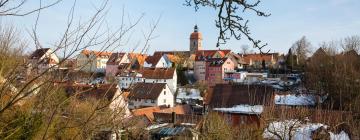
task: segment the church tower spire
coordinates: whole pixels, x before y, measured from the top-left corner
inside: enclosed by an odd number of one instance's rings
[[[195,24],[193,33],[191,33],[190,38],[190,52],[191,54],[195,54],[197,52],[195,51],[202,50],[202,34],[200,33],[197,24],[196,26]]]

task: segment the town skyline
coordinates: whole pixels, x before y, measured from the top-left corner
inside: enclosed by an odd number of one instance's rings
[[[259,39],[268,44],[264,49],[273,52],[279,52],[286,53],[288,48],[297,40],[304,36],[308,38],[314,49],[318,48],[319,44],[324,41],[339,40],[339,36],[344,37],[360,34],[355,30],[352,29],[360,26],[360,20],[355,18],[360,15],[356,10],[356,6],[360,6],[360,2],[355,0],[332,0],[324,2],[310,2],[306,4],[298,2],[290,2],[279,0],[272,3],[266,1],[262,1],[258,8],[272,15],[266,18],[254,16],[251,14],[245,16],[250,20],[250,29],[252,34],[255,39]],[[218,29],[215,26],[216,11],[209,8],[200,8],[196,13],[193,7],[187,7],[183,5],[184,1],[168,2],[162,0],[153,2],[147,1],[138,2],[132,1],[110,1],[107,8],[106,23],[110,28],[119,26],[120,20],[119,16],[124,8],[125,13],[129,14],[134,20],[143,13],[145,14],[138,26],[139,28],[132,33],[131,40],[127,45],[115,51],[124,51],[129,52],[139,41],[143,41],[142,32],[148,32],[149,23],[154,21],[161,17],[158,25],[153,35],[157,37],[150,42],[149,54],[158,51],[188,50],[189,41],[189,35],[193,32],[193,28],[196,23],[199,27],[199,31],[203,34],[203,45],[204,49],[215,49]],[[58,40],[66,24],[65,20],[73,3],[72,1],[64,1],[48,9],[44,12],[40,13],[40,18],[38,24],[42,28],[38,28],[40,43],[45,47],[50,47]],[[20,33],[32,43],[29,34],[35,22],[34,17],[38,14],[33,14],[24,18],[12,17],[1,21],[6,24],[13,24],[19,30],[26,30],[29,31]],[[76,5],[75,13],[79,19],[85,19],[89,13],[94,13],[96,5],[100,5],[100,3],[95,1],[79,1]],[[220,49],[230,49],[236,52],[240,52],[242,44],[252,46],[245,37],[240,40],[232,39],[225,44],[220,46]],[[36,7],[38,3],[30,3],[28,7]],[[259,50],[251,48],[256,52]],[[53,32],[49,35],[49,31]],[[140,51],[139,49],[134,51]]]

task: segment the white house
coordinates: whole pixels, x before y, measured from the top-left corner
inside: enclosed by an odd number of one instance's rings
[[[123,89],[127,89],[131,87],[130,86],[140,82],[143,83],[164,83],[168,84],[169,88],[174,94],[177,88],[177,78],[176,69],[174,68],[144,68],[137,71],[126,71],[116,76],[116,78],[119,82],[118,81],[119,86]]]
[[[170,68],[172,67],[172,63],[171,62],[168,58],[167,55],[155,55],[153,56],[149,56],[145,59],[144,66],[146,68]]]
[[[164,106],[173,107],[174,105],[174,96],[170,89],[169,88],[166,83],[136,83],[132,89],[131,88],[130,92],[128,96],[129,104],[129,109],[133,109],[140,108],[155,106]]]
[[[42,72],[50,68],[54,68],[58,67],[59,59],[56,55],[54,51],[49,48],[43,48],[35,50],[32,54],[31,54],[29,58],[30,64],[32,67],[33,68],[37,68],[38,72]]]
[[[77,67],[77,69],[87,72],[105,72],[106,66],[106,64],[112,53],[103,51],[102,52],[87,50],[83,50],[77,57],[76,61]]]
[[[145,80],[145,83],[166,83],[174,94],[177,88],[177,76],[176,69],[174,68],[146,68],[141,70],[140,69],[139,74],[140,72]]]
[[[118,84],[121,89],[128,89],[133,85],[139,82],[145,82],[145,80],[141,73],[139,73],[135,71],[126,71],[116,76],[117,82],[118,80]]]

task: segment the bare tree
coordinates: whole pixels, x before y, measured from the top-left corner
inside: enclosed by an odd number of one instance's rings
[[[305,36],[303,36],[300,40],[297,41],[292,45],[291,49],[294,55],[295,54],[297,57],[298,61],[300,65],[304,65],[307,58],[311,50],[311,43],[307,40]]]
[[[196,11],[201,7],[209,7],[213,8],[218,11],[217,15],[217,19],[215,22],[216,27],[218,28],[219,32],[218,38],[216,46],[218,47],[222,44],[226,43],[226,41],[232,37],[239,40],[244,36],[251,42],[254,44],[254,48],[258,48],[263,53],[262,49],[268,44],[264,44],[259,40],[254,39],[250,34],[250,31],[248,26],[249,20],[244,19],[244,16],[239,15],[247,11],[254,12],[258,16],[263,17],[267,17],[271,15],[257,9],[257,7],[260,3],[260,0],[256,0],[255,2],[251,2],[244,0],[222,0],[218,1],[214,0],[185,0],[185,6],[194,6]]]
[[[0,16],[24,16],[29,15],[42,10],[48,8],[57,4],[61,2],[63,0],[60,0],[50,1],[50,3],[46,3],[44,4],[42,0],[39,0],[39,7],[31,9],[25,10],[24,9],[26,3],[27,5],[28,1],[29,0],[0,0]]]
[[[104,130],[109,131],[116,132],[124,128],[124,106],[119,106],[114,110],[109,109],[109,105],[115,100],[108,101],[100,100],[88,100],[84,101],[77,98],[86,91],[80,90],[72,94],[74,96],[65,96],[63,87],[56,84],[67,81],[64,77],[60,77],[56,67],[52,66],[40,72],[33,72],[37,67],[36,63],[31,69],[30,74],[23,81],[19,79],[29,63],[25,60],[28,58],[21,50],[30,46],[19,40],[20,36],[14,32],[14,28],[9,28],[1,24],[0,43],[0,99],[2,103],[0,106],[0,139],[20,139],[24,138],[45,139],[88,139],[95,134]],[[78,52],[95,46],[99,48],[100,52],[118,50],[125,46],[129,39],[129,35],[143,17],[142,15],[132,21],[129,15],[128,24],[123,13],[122,17],[120,27],[111,29],[106,26],[105,17],[107,10],[108,1],[104,1],[97,6],[92,16],[88,19],[84,21],[74,21],[74,17],[76,1],[75,1],[69,12],[66,28],[59,40],[51,47],[54,54],[61,54],[62,58],[57,65],[60,66],[66,61],[74,57]],[[153,39],[153,33],[159,20],[154,24],[152,24],[150,33],[144,33],[145,40],[145,44],[142,50],[146,50],[151,39]],[[36,29],[33,30],[32,38],[36,45],[41,47],[41,40],[38,39]],[[22,14],[18,12],[5,14],[17,16],[31,14],[28,12]],[[111,89],[104,92],[103,99],[106,99]],[[122,94],[114,96],[114,99],[121,98]],[[44,7],[34,11],[39,13]],[[117,83],[109,83],[113,88]],[[70,71],[64,74],[71,77]],[[96,86],[86,90],[96,89]],[[22,3],[19,8],[23,6]]]
[[[241,53],[244,54],[248,54],[249,52],[249,46],[247,45],[242,45],[241,48]]]
[[[354,35],[355,36],[346,37],[343,41],[341,46],[344,51],[349,51],[353,50],[359,52],[360,50],[360,36]]]

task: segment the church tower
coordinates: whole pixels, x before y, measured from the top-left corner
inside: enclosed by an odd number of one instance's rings
[[[195,32],[191,33],[190,38],[190,54],[196,54],[194,53],[198,50],[202,50],[202,35],[199,31],[198,33],[198,28],[196,24],[194,27],[194,31]]]

